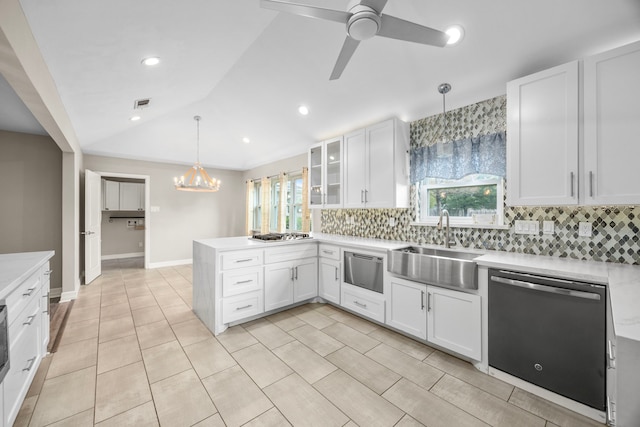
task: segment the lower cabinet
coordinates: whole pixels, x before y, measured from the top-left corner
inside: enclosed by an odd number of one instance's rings
[[[416,337],[475,360],[481,360],[481,297],[477,295],[428,285],[399,278],[391,277],[389,291],[389,308],[385,324]]]
[[[282,307],[317,296],[318,288],[318,263],[316,258],[308,258],[303,260],[289,261],[265,265],[264,276],[264,302],[265,312]]]
[[[384,295],[357,287],[349,284],[343,284],[341,290],[341,303],[340,305],[363,316],[370,318],[379,322],[383,323],[385,319],[385,299]]]
[[[228,323],[248,317],[256,315],[264,312],[263,295],[262,289],[256,291],[248,292],[224,298],[222,305],[222,317],[224,323]]]
[[[422,339],[427,340],[427,320],[426,299],[427,285],[393,277],[390,281],[390,288],[389,309],[386,323],[390,326]]]
[[[340,269],[341,265],[340,261],[332,260],[333,259],[320,258],[319,263],[318,275],[319,277],[319,297],[336,304],[340,304],[340,289],[341,275]]]
[[[469,357],[475,360],[481,360],[481,296],[437,287],[427,286],[427,338],[429,342],[451,350],[461,355]]]

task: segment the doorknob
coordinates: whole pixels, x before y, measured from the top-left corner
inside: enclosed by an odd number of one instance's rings
[[[84,235],[88,235],[95,234],[95,232],[89,231],[82,231],[80,234]]]

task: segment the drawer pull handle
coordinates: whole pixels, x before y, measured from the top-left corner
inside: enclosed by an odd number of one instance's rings
[[[250,280],[245,280],[236,282],[235,284],[237,285],[249,283],[253,282],[253,279],[248,279]]]
[[[248,305],[246,305],[241,307],[237,307],[236,310],[236,311],[243,310],[249,308],[250,308],[254,305],[250,304]]]
[[[30,371],[34,364],[35,363],[36,357],[34,357],[30,359],[29,358],[27,367],[23,368],[22,372],[23,371]]]
[[[248,262],[253,260],[253,258],[249,258],[247,259],[243,259],[237,260],[234,262],[239,263]]]
[[[54,271],[52,270],[48,270],[44,272],[45,275],[49,275]]]
[[[27,317],[28,321],[24,322],[23,321],[23,325],[31,325],[36,316],[37,315],[32,315]]]
[[[354,301],[354,304],[361,307],[366,309],[367,307],[367,305],[359,302],[358,301]]]
[[[325,250],[321,251],[326,254],[333,255],[334,253],[334,251]]]
[[[23,296],[30,296],[36,288],[34,287],[27,289],[27,292],[23,293]]]

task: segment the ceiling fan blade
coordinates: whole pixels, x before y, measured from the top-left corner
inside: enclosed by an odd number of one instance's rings
[[[444,32],[427,27],[408,21],[388,15],[382,15],[380,28],[377,35],[385,37],[441,47],[445,46],[448,40],[448,35]]]
[[[339,79],[341,75],[360,42],[359,41],[347,36],[333,70],[330,77],[330,80],[334,80]]]
[[[373,9],[379,14],[381,13],[387,2],[387,0],[361,0],[359,4],[367,6]]]
[[[345,24],[351,15],[350,13],[343,11],[322,8],[306,5],[277,0],[261,0],[261,7],[264,8],[309,17],[333,21]]]

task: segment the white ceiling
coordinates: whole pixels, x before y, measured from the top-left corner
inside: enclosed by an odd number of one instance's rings
[[[20,0],[84,153],[188,164],[195,160],[195,115],[201,115],[201,162],[208,166],[242,170],[307,151],[310,144],[395,115],[408,121],[441,112],[442,100],[436,89],[441,82],[448,82],[454,87],[447,97],[447,108],[454,108],[505,93],[505,83],[514,78],[640,39],[640,0],[490,0],[389,0],[384,13],[439,29],[461,23],[467,34],[461,45],[453,48],[438,48],[378,37],[362,42],[339,80],[328,80],[346,34],[341,24],[263,10],[257,0],[114,0],[97,2],[82,0]],[[129,122],[135,99],[152,99],[139,122]],[[302,3],[347,10],[348,0],[297,0]],[[146,56],[159,56],[163,62],[154,68],[146,68],[139,62]],[[303,118],[296,112],[300,104],[308,105],[312,113]],[[0,79],[0,95],[4,103],[7,83]],[[246,136],[252,140],[248,145],[240,141]]]

